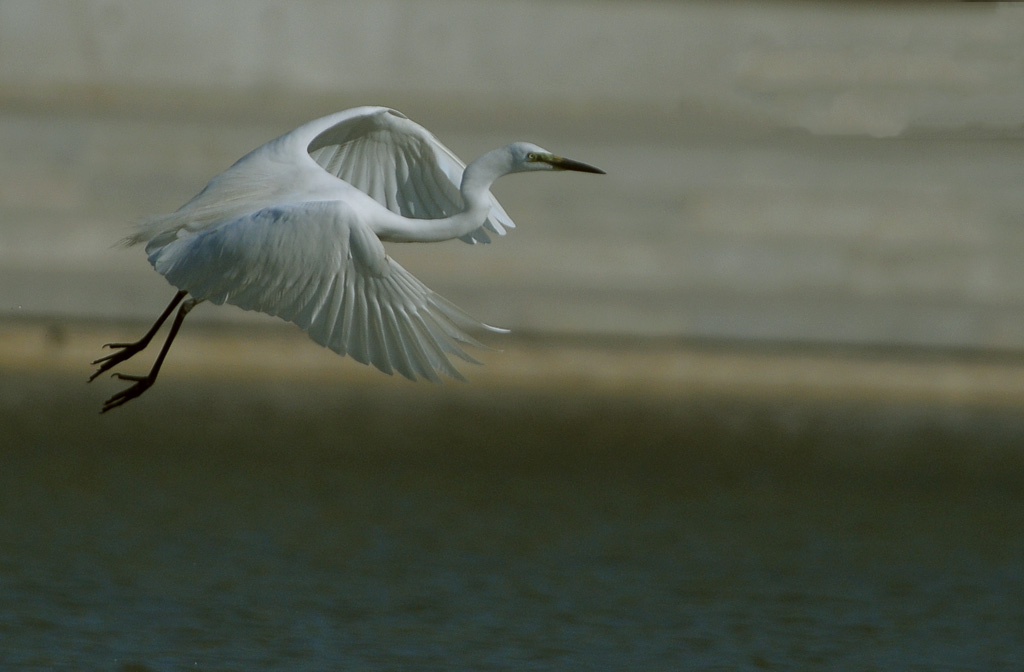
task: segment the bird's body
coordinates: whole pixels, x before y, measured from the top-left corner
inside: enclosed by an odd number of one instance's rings
[[[143,349],[175,306],[186,298],[160,356],[149,376],[119,376],[137,383],[107,402],[104,411],[122,404],[149,389],[183,317],[197,302],[227,303],[281,317],[307,330],[314,341],[388,373],[396,371],[411,379],[440,380],[438,373],[461,379],[449,356],[473,361],[460,346],[476,343],[467,331],[486,327],[430,290],[388,256],[381,242],[430,242],[459,238],[471,243],[489,241],[488,232],[502,235],[515,225],[488,190],[496,178],[509,173],[551,169],[603,172],[593,167],[553,155],[534,145],[518,142],[485,154],[467,167],[429,132],[392,109],[362,106],[312,121],[250,152],[218,176],[177,212],[148,219],[125,242],[130,245],[144,243],[152,266],[181,291],[155,326],[138,344],[110,344],[119,350],[94,362],[101,365],[93,378]]]

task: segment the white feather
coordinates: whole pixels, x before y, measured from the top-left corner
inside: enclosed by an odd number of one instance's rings
[[[226,303],[280,317],[305,329],[315,342],[388,373],[395,371],[411,379],[440,380],[440,374],[461,379],[450,358],[474,362],[462,346],[481,346],[468,332],[483,329],[502,331],[479,322],[429,289],[386,255],[382,241],[437,241],[458,238],[471,243],[490,241],[488,231],[501,235],[514,224],[489,191],[492,181],[508,173],[560,169],[601,172],[596,168],[558,157],[530,143],[516,143],[491,151],[467,166],[425,129],[392,109],[364,106],[312,121],[250,152],[218,176],[177,212],[148,219],[124,243],[145,243],[151,265],[181,291],[168,311],[187,293],[193,298],[182,306],[179,322],[196,301]],[[141,393],[155,377],[158,364],[147,382],[110,399],[106,411]],[[127,346],[124,352],[97,360],[103,372],[132,355]]]
[[[439,374],[462,379],[447,357],[451,354],[472,362],[461,345],[480,345],[466,333],[467,329],[495,329],[474,320],[422,284],[386,254],[383,245],[350,207],[340,201],[319,201],[267,208],[181,237],[152,251],[149,258],[155,269],[177,287],[187,288],[192,297],[218,304],[227,303],[277,316],[304,327],[315,342],[387,373],[397,371],[409,379],[424,378],[439,382]]]

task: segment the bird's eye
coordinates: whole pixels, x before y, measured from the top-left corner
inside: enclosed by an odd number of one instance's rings
[[[536,152],[531,152],[527,154],[527,160],[531,162],[534,162],[538,160],[538,156]]]

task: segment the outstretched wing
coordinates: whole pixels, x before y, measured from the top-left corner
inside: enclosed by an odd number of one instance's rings
[[[361,190],[392,211],[406,217],[424,219],[444,218],[460,212],[464,206],[459,189],[465,164],[432,134],[397,111],[381,107],[365,107],[346,111],[317,120],[302,127],[312,136],[307,146],[308,153],[325,170]],[[481,228],[461,237],[467,243],[490,243],[489,231],[503,236],[506,228],[514,228],[514,224],[492,194],[490,215]]]
[[[396,371],[413,380],[421,377],[439,383],[439,373],[457,379],[463,378],[450,361],[451,356],[475,363],[461,346],[482,346],[466,332],[473,329],[504,331],[483,325],[431,290],[386,255],[382,244],[344,202],[302,202],[267,208],[182,237],[151,251],[150,263],[174,285],[189,292],[195,298],[267,313],[299,325],[318,343],[389,374]]]

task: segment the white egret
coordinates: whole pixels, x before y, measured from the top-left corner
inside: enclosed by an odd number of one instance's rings
[[[149,261],[179,291],[147,333],[137,342],[105,344],[116,351],[92,362],[100,366],[90,381],[144,349],[171,313],[178,309],[163,347],[147,375],[112,374],[133,384],[104,402],[103,413],[136,398],[152,386],[184,318],[199,302],[226,303],[276,316],[300,326],[317,343],[389,374],[396,371],[413,381],[420,377],[437,382],[440,374],[462,379],[449,357],[475,362],[461,346],[479,344],[466,330],[506,331],[482,324],[425,286],[386,254],[383,242],[432,242],[459,238],[470,243],[489,242],[489,232],[501,235],[515,226],[488,189],[498,177],[515,172],[563,170],[603,173],[599,168],[557,156],[535,145],[520,141],[486,153],[467,166],[432,134],[397,111],[381,107],[359,107],[314,120],[250,152],[218,176],[176,212],[146,219],[124,244],[145,243]]]

